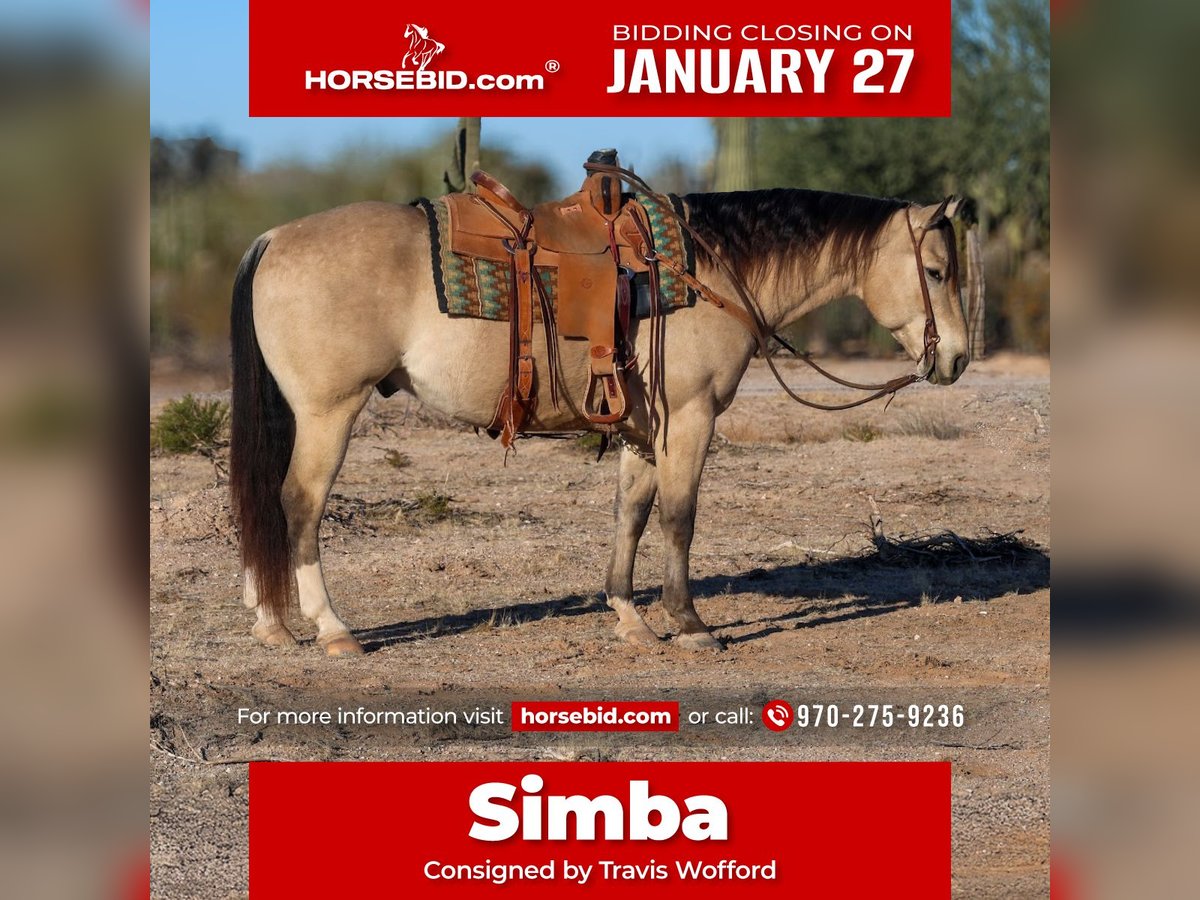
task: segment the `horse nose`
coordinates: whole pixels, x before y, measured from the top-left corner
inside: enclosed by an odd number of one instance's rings
[[[954,359],[952,365],[952,380],[955,381],[963,374],[968,364],[968,357],[964,354],[959,354]]]

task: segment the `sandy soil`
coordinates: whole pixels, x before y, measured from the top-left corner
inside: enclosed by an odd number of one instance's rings
[[[839,414],[811,412],[789,403],[755,363],[735,404],[720,420],[702,490],[692,565],[697,608],[728,648],[721,654],[690,654],[668,642],[649,652],[616,642],[614,617],[598,599],[608,548],[616,454],[598,462],[574,441],[525,441],[506,466],[499,446],[433,416],[405,397],[373,400],[356,431],[323,528],[323,554],[331,594],[370,652],[363,659],[328,661],[311,642],[312,630],[295,617],[301,648],[280,653],[259,648],[248,634],[253,615],[241,607],[235,538],[225,489],[211,461],[197,457],[157,457],[151,462],[152,792],[154,895],[166,898],[245,897],[247,888],[247,759],[945,759],[953,764],[953,890],[964,898],[1048,896],[1049,816],[1049,368],[1045,360],[1006,356],[978,362],[954,388],[911,388],[892,403]],[[688,728],[667,737],[533,736],[455,728],[254,727],[236,724],[236,708],[461,707],[534,696],[679,699],[685,710],[758,703],[777,695],[795,702],[964,703],[964,729],[788,731]],[[889,537],[948,530],[965,537],[1020,530],[1030,550],[1019,559],[965,559],[949,565],[897,565],[871,552],[868,495],[875,499]],[[656,601],[662,544],[653,522],[639,553],[637,581],[652,628],[670,634]],[[217,388],[175,374],[152,387],[152,407],[183,391]],[[903,364],[859,361],[840,365],[850,376],[880,381]],[[819,396],[841,397],[798,367],[788,366],[790,380]]]

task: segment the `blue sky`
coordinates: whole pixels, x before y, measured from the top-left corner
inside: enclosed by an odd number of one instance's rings
[[[421,145],[453,128],[454,118],[327,118],[249,118],[247,114],[247,57],[248,29],[246,0],[153,0],[151,7],[151,88],[150,123],[152,131],[174,137],[207,131],[242,152],[248,165],[255,167],[283,157],[319,161],[349,146],[400,148]],[[673,157],[698,165],[711,155],[712,139],[707,120],[694,118],[639,119],[601,118],[485,118],[483,125],[484,145],[518,148],[524,156],[549,163],[564,189],[581,179],[581,163],[593,148],[616,146],[624,161],[646,171]]]

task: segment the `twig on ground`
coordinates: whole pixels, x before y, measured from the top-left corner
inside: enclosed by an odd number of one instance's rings
[[[987,529],[977,538],[967,538],[948,530],[931,534],[901,535],[893,539],[884,533],[882,517],[874,497],[867,493],[866,498],[870,507],[870,523],[872,544],[881,561],[901,565],[935,562],[940,564],[997,562],[1004,561],[1014,564],[1031,560],[1034,556],[1043,553],[1036,546],[1022,539],[1023,529],[1000,533]]]
[[[878,548],[887,542],[883,531],[883,521],[877,504],[875,499],[871,494],[867,494],[867,499],[871,510],[870,519],[873,541]]]
[[[169,749],[151,739],[150,750],[189,764],[206,766],[247,765],[254,762],[281,762],[285,760],[263,757],[248,758],[242,757],[211,759],[203,758],[198,756],[194,757],[184,756]]]

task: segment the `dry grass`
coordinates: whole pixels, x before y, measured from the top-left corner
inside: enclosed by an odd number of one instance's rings
[[[382,527],[421,527],[449,521],[463,521],[476,519],[475,514],[455,509],[453,497],[436,491],[421,492],[414,497],[371,501],[332,493],[325,518],[354,531],[364,530],[372,532]]]
[[[791,445],[825,443],[836,438],[838,433],[831,419],[817,424],[783,417],[771,418],[744,418],[730,417],[721,421],[717,437],[730,445],[750,445],[779,443]]]
[[[842,432],[843,439],[853,442],[868,443],[873,441],[883,436],[883,432],[867,422],[856,422],[845,427]]]
[[[487,631],[495,629],[505,629],[517,627],[524,624],[524,620],[512,611],[503,609],[493,608],[490,613],[488,619],[479,621],[471,630],[476,632]]]
[[[749,415],[737,408],[720,419],[718,437],[727,444],[746,447],[760,445],[815,445],[840,440],[856,443],[867,443],[898,437],[920,437],[943,441],[953,441],[969,436],[970,430],[960,409],[952,404],[931,403],[927,398],[916,404],[911,398],[906,398],[888,409],[882,403],[849,413],[821,412],[802,409],[790,404],[782,404],[772,409],[770,414]]]
[[[387,449],[384,453],[384,461],[393,468],[407,468],[412,464],[412,460],[409,455],[393,448],[394,449]]]
[[[410,517],[426,524],[430,524],[450,519],[453,514],[451,505],[454,499],[449,496],[436,491],[419,494],[414,501],[415,505],[409,510]]]
[[[967,433],[966,429],[951,419],[946,410],[912,410],[901,417],[895,430],[896,434],[912,437],[926,437],[938,440],[957,440]]]

